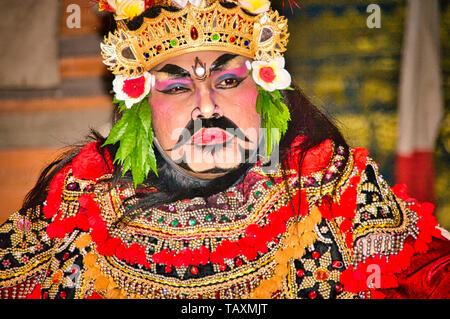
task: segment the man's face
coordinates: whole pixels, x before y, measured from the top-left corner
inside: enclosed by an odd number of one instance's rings
[[[218,51],[201,51],[180,55],[166,60],[150,71],[157,78],[151,92],[150,104],[152,108],[152,123],[156,139],[164,152],[187,173],[200,178],[208,179],[220,176],[244,162],[250,150],[256,150],[261,119],[256,110],[257,88],[247,68],[249,58]]]

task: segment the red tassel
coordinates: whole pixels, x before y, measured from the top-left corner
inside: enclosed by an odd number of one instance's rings
[[[64,238],[64,237],[66,233],[63,225],[60,221],[56,221],[50,224],[49,224],[46,230],[47,233],[50,238]]]
[[[115,254],[117,249],[120,245],[122,242],[120,238],[111,238],[111,237],[97,245],[97,251],[101,254],[105,256],[111,256]]]
[[[62,221],[64,230],[66,234],[68,233],[72,233],[76,226],[76,220],[75,216],[71,216],[71,217],[66,218]]]
[[[99,244],[105,241],[109,236],[105,226],[105,228],[97,228],[92,230],[91,235],[92,239],[95,243]]]
[[[176,267],[184,266],[186,267],[190,265],[192,261],[192,250],[188,248],[184,248],[176,255],[173,265]]]
[[[84,231],[88,231],[90,228],[89,222],[87,216],[83,214],[79,213],[75,216],[75,221],[76,227]]]
[[[254,260],[257,256],[257,251],[255,248],[251,239],[247,237],[245,237],[240,239],[239,239],[238,243],[241,250],[243,254],[247,259],[248,260]]]

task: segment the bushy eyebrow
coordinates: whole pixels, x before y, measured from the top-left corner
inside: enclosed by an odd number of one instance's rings
[[[210,68],[210,72],[214,72],[219,71],[224,69],[225,65],[238,56],[239,55],[232,54],[228,54],[228,53],[220,56],[212,63]]]
[[[185,77],[189,78],[191,77],[189,71],[186,70],[176,65],[172,64],[166,64],[160,69],[156,72],[166,73],[170,75],[174,76],[178,78],[185,78]]]
[[[173,64],[166,64],[160,69],[155,72],[161,73],[165,73],[174,77],[179,78],[191,78],[190,72],[177,65]],[[218,57],[211,65],[210,69],[210,73],[219,71],[224,69],[225,66],[231,61],[239,55],[229,54],[226,53]]]

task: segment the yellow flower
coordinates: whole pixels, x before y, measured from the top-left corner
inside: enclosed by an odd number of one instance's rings
[[[130,19],[140,15],[145,11],[145,0],[108,0],[108,4],[115,10],[116,20],[126,19]]]
[[[249,12],[253,14],[260,14],[265,12],[269,10],[271,4],[269,0],[239,0],[238,2],[241,7]]]

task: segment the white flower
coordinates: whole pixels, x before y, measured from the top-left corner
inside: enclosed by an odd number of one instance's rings
[[[172,0],[172,1],[175,5],[181,9],[185,8],[188,2],[192,4],[190,5],[197,7],[197,8],[200,7],[200,6],[203,1],[204,0]]]
[[[270,4],[271,4],[269,0],[238,0],[239,5],[243,8],[249,12],[253,14],[260,14],[266,12],[270,9]]]
[[[291,83],[291,77],[288,71],[284,69],[285,61],[283,57],[276,57],[275,59],[269,62],[261,61],[252,61],[252,76],[256,84],[260,85],[264,90],[271,92],[275,90],[279,90],[288,88]]]
[[[114,9],[116,16],[116,20],[127,19],[133,18],[142,14],[145,10],[145,0],[108,0],[108,4]]]
[[[142,76],[129,78],[122,75],[116,75],[116,76],[113,82],[113,90],[114,90],[116,99],[124,101],[127,108],[131,108],[134,104],[138,103],[144,99],[149,93],[151,89],[154,85],[155,77],[148,72],[144,72]]]

